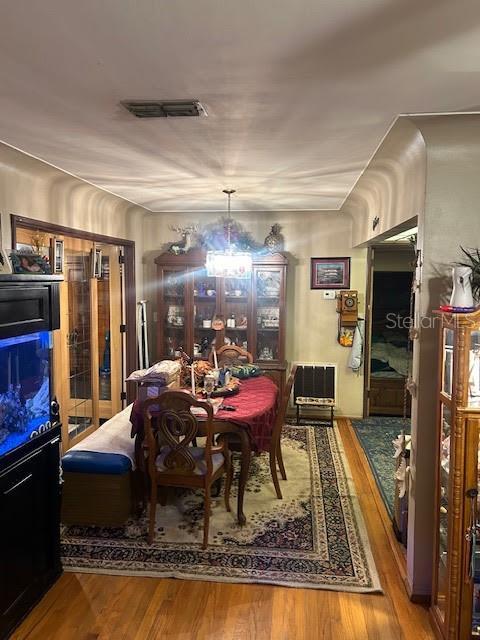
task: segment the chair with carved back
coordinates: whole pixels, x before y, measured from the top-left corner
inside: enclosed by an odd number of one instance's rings
[[[274,428],[272,434],[269,454],[270,468],[273,482],[276,490],[277,498],[282,499],[282,495],[278,479],[277,470],[277,462],[283,480],[287,479],[281,448],[281,437],[292,389],[294,382],[297,369],[297,365],[293,365],[282,397],[279,402],[279,407]]]
[[[223,345],[217,352],[217,359],[219,367],[226,365],[241,364],[253,364],[253,357],[251,353],[241,347],[234,345]],[[211,351],[209,357],[209,363],[213,366],[214,362],[213,351]]]
[[[199,488],[205,491],[203,549],[207,546],[208,540],[211,500],[210,495],[211,485],[226,472],[225,493],[225,507],[230,512],[229,496],[232,479],[231,457],[225,440],[219,445],[214,444],[213,421],[213,408],[208,402],[199,401],[190,394],[182,391],[166,390],[159,396],[145,401],[142,406],[145,430],[145,442],[148,474],[150,479],[150,505],[148,541],[152,544],[154,537],[158,487],[174,487]],[[201,420],[202,433],[205,437],[205,446],[199,447],[192,445],[198,434]],[[196,408],[196,413],[192,413],[192,408]]]

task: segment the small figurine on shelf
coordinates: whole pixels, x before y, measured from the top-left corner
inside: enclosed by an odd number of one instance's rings
[[[200,349],[201,355],[205,357],[208,353],[209,349],[209,341],[207,337],[204,337],[201,341],[200,345]]]
[[[241,315],[238,320],[237,325],[238,328],[247,328],[247,318],[245,315]]]
[[[262,360],[273,360],[273,350],[269,347],[266,346],[261,349],[259,359]]]

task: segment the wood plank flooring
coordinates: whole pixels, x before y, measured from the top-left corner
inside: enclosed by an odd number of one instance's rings
[[[392,553],[375,486],[370,484],[369,472],[346,420],[339,420],[339,426],[366,522],[374,556],[384,593],[372,595],[266,586],[85,574],[65,573],[13,635],[12,640],[319,640],[422,640],[434,638],[425,608],[409,601]]]

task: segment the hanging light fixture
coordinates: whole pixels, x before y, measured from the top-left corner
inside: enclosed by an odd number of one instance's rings
[[[252,258],[251,253],[243,251],[238,251],[231,239],[232,226],[234,222],[231,216],[231,195],[236,191],[232,189],[226,189],[222,191],[227,195],[228,201],[228,214],[225,227],[227,244],[225,249],[221,251],[208,251],[206,258],[206,268],[208,276],[238,278],[249,278],[252,270]]]

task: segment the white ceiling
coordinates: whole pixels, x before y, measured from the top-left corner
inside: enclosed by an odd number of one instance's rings
[[[0,4],[0,139],[14,146],[153,211],[180,211],[225,210],[225,198],[220,190],[228,186],[238,189],[231,208],[239,210],[318,210],[339,208],[397,113],[475,110],[480,103],[480,5],[474,0],[21,0]],[[208,118],[138,120],[118,105],[125,98],[199,98],[209,113]]]

